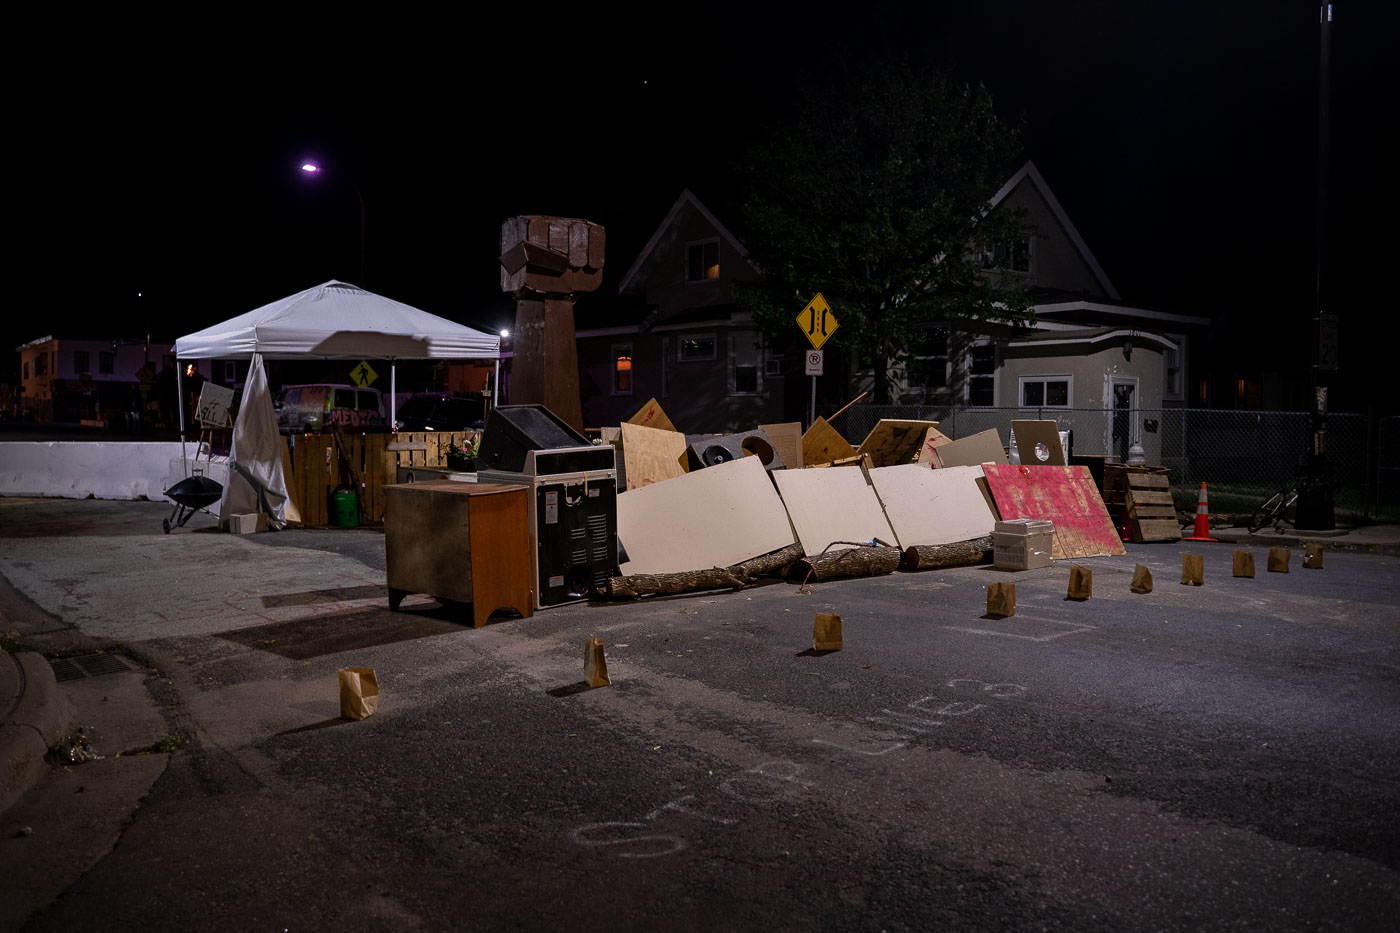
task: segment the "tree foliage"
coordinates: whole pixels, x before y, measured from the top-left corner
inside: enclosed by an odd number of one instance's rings
[[[747,169],[753,188],[745,203],[745,244],[763,273],[762,281],[741,289],[739,296],[765,330],[779,335],[791,330],[797,313],[814,293],[822,291],[842,325],[833,343],[855,348],[875,363],[877,402],[888,401],[889,367],[905,358],[920,323],[1025,318],[1032,307],[1024,285],[1010,276],[990,274],[983,261],[985,248],[1024,236],[1021,219],[1007,211],[989,211],[989,201],[1014,168],[1019,149],[1017,129],[998,119],[988,90],[956,82],[947,75],[896,63],[827,91],[810,93],[801,103],[795,119],[753,150]]]

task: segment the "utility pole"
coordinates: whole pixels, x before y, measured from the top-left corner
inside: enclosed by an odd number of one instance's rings
[[[1310,331],[1312,363],[1310,373],[1313,435],[1311,449],[1307,455],[1307,484],[1300,493],[1296,508],[1295,525],[1300,530],[1331,530],[1335,528],[1333,487],[1327,470],[1326,437],[1327,385],[1337,368],[1336,345],[1336,317],[1326,311],[1327,222],[1329,161],[1330,156],[1330,51],[1334,3],[1323,3],[1320,8],[1320,33],[1317,174],[1316,178],[1315,287]]]

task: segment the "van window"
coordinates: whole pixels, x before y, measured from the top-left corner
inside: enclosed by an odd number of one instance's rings
[[[302,391],[300,387],[295,387],[284,390],[282,400],[282,405],[291,407],[300,406]]]
[[[380,408],[378,396],[378,392],[371,390],[359,390],[357,393],[357,410],[364,411],[378,412]]]
[[[336,389],[334,395],[334,407],[338,408],[354,410],[356,407],[354,389]]]

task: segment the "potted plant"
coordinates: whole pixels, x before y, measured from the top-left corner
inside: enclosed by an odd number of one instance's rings
[[[461,472],[475,472],[475,461],[480,449],[480,436],[476,435],[466,442],[449,446],[446,451],[447,464],[450,469]]]

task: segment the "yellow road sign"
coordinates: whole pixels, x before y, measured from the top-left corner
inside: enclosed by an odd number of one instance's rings
[[[797,317],[796,322],[807,337],[813,348],[820,350],[824,344],[839,327],[839,322],[820,292],[818,292]]]
[[[350,376],[352,382],[361,387],[367,387],[373,383],[377,378],[377,374],[366,361],[362,361],[351,371]]]

